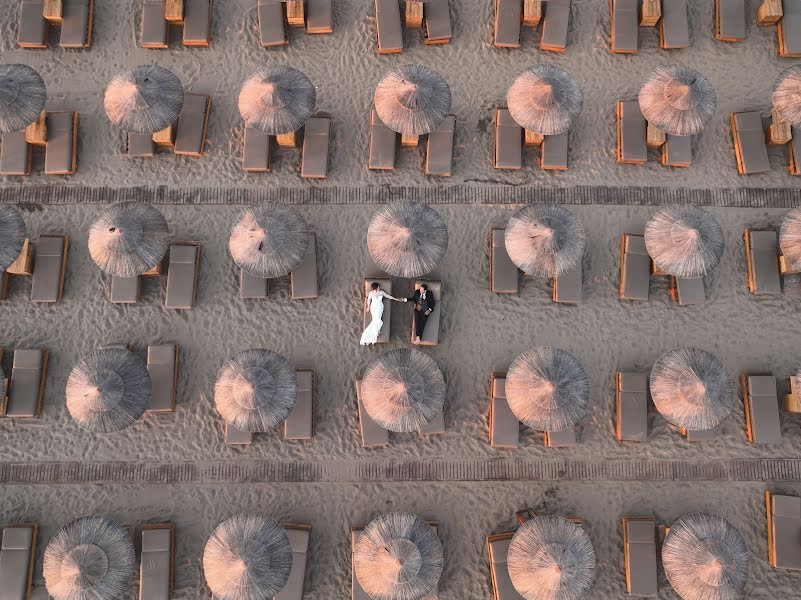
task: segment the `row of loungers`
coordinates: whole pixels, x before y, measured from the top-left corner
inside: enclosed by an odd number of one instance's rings
[[[449,0],[428,0],[426,3],[406,1],[406,12],[405,27],[410,28],[422,29],[424,43],[428,45],[449,43],[452,37],[452,30],[450,16]],[[391,54],[403,52],[403,28],[400,15],[399,0],[375,0],[377,50],[379,54]]]
[[[327,177],[329,165],[329,149],[331,133],[331,119],[328,115],[319,114],[309,118],[304,125],[300,171],[301,177],[323,179]],[[243,163],[242,167],[244,171],[258,173],[271,171],[273,137],[277,142],[279,147],[298,147],[297,132],[288,135],[274,136],[269,135],[252,128],[246,127],[244,132],[243,151]]]
[[[94,0],[60,0],[56,2],[45,0],[21,0],[20,4],[17,34],[17,45],[23,48],[47,48],[49,41],[49,29],[51,25],[60,28],[59,46],[63,48],[89,48],[91,43]]]
[[[403,136],[385,126],[373,108],[370,119],[370,132],[368,156],[368,169],[386,171],[395,169],[396,157],[398,146],[417,146],[418,142],[417,136]],[[454,140],[454,134],[456,119],[455,115],[449,115],[438,128],[427,135],[425,170],[426,175],[437,176],[450,176],[452,172]]]
[[[414,281],[414,290],[419,289],[422,284],[426,284],[435,301],[435,306],[431,313],[428,317],[424,331],[419,345],[432,346],[438,345],[439,341],[440,319],[440,307],[442,296],[442,281],[423,279]],[[385,303],[384,310],[383,326],[378,336],[377,343],[386,343],[390,341],[391,335],[391,303]],[[392,291],[392,280],[388,277],[365,278],[363,285],[365,298],[369,293],[373,283],[378,283],[382,289],[390,295]],[[372,319],[369,309],[363,312],[362,329],[366,329]],[[411,342],[415,339],[414,330],[414,312],[413,310]]]
[[[796,0],[763,0],[757,11],[757,25],[762,26],[777,25],[778,56],[788,58],[794,58],[801,57],[801,4]]]
[[[309,244],[306,255],[301,263],[290,275],[291,296],[293,300],[315,299],[319,296],[317,269],[317,240],[315,232],[309,232]],[[262,300],[269,298],[269,279],[257,277],[240,270],[240,298],[249,300],[254,299]]]
[[[157,147],[171,149],[174,154],[196,157],[202,156],[205,150],[208,122],[212,103],[210,96],[201,94],[187,93],[184,97],[184,104],[176,124],[154,134],[141,134],[127,133],[126,153],[129,158],[147,158],[155,156]]]
[[[493,168],[501,170],[518,170],[522,168],[522,154],[523,146],[540,146],[540,168],[544,170],[566,170],[568,166],[568,150],[569,132],[556,135],[541,135],[526,131],[515,122],[507,108],[497,108],[494,117],[494,139]]]
[[[333,19],[332,0],[306,0],[305,11],[303,0],[299,0],[284,2],[280,0],[257,0],[257,7],[259,38],[260,46],[265,47],[281,46],[289,43],[287,32],[287,27],[305,27],[308,34],[327,34],[333,32]]]
[[[170,36],[170,25],[183,27],[182,41],[184,46],[210,46],[212,4],[211,0],[142,0],[141,32],[140,45],[144,48],[160,49],[169,48]]]
[[[32,155],[34,147],[45,147],[44,173],[48,175],[73,175],[77,169],[77,142],[79,117],[77,112],[43,112],[38,121],[22,131],[2,134],[0,138],[0,175],[13,176],[26,176],[32,173]]]
[[[35,244],[26,239],[20,254],[13,264],[7,270],[0,273],[0,300],[6,300],[8,296],[8,276],[28,276],[32,277],[31,290],[31,301],[39,303],[52,303],[59,302],[63,296],[66,267],[69,247],[69,236],[56,234],[41,234]]]
[[[501,48],[519,48],[521,44],[520,38],[522,26],[536,29],[542,21],[542,31],[540,41],[540,50],[562,52],[566,50],[571,6],[570,0],[495,0],[494,7],[494,46]]]

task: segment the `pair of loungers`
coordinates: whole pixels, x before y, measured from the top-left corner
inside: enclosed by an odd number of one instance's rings
[[[279,0],[257,0],[257,12],[258,20],[259,40],[261,47],[272,47],[288,44],[287,24],[292,27],[303,27],[305,22],[306,31],[310,34],[325,34],[333,32],[333,19],[332,0],[307,0],[305,12],[302,0],[297,0],[293,2],[283,2]]]
[[[327,177],[329,164],[329,150],[331,130],[331,120],[329,116],[320,114],[309,118],[303,128],[303,139],[300,177],[322,179]],[[243,170],[250,172],[269,172],[271,168],[273,136],[260,132],[255,129],[246,127],[244,132],[243,155]],[[290,146],[295,145],[294,134]],[[279,146],[283,141],[279,139]]]
[[[63,48],[89,48],[91,44],[93,13],[93,0],[61,0],[54,2],[43,0],[21,0],[17,36],[17,45],[23,48],[48,48],[48,31],[51,24],[60,28],[60,35],[59,46]]]
[[[15,349],[14,354],[10,382],[3,382],[3,394],[0,400],[0,415],[10,418],[37,418],[41,416],[48,360],[48,350],[40,349]],[[0,348],[0,360],[3,353]]]
[[[428,286],[429,292],[433,294],[435,306],[428,318],[421,339],[421,345],[434,346],[439,344],[440,316],[440,310],[442,295],[442,282],[437,280],[415,280],[414,287],[417,291],[424,282]],[[376,343],[386,343],[390,341],[391,335],[391,303],[387,301],[384,305],[383,325]],[[363,285],[365,297],[370,293],[372,283],[378,283],[384,291],[391,295],[392,287],[392,282],[389,277],[365,278]],[[366,329],[369,325],[372,318],[369,309],[363,311],[362,328]],[[415,340],[414,310],[412,312],[411,342]]]
[[[317,275],[317,249],[316,236],[315,232],[310,232],[309,244],[306,255],[300,265],[290,274],[291,286],[291,296],[293,300],[312,299],[317,298],[319,294]],[[240,298],[245,299],[267,299],[269,294],[269,280],[251,275],[240,269]]]
[[[63,296],[64,285],[69,244],[69,237],[65,235],[51,234],[41,234],[37,240],[35,246],[25,239],[22,251],[14,264],[0,275],[0,300],[7,300],[8,275],[32,276],[31,292],[31,301],[39,303],[52,303],[59,302]]]
[[[211,0],[142,0],[141,34],[140,43],[142,48],[160,49],[169,48],[170,36],[170,25],[181,26],[183,30],[182,42],[184,46],[209,46],[211,35],[211,17],[212,11]]]
[[[19,132],[5,133],[0,138],[0,175],[26,176],[31,174],[32,166],[32,152],[34,146],[45,146],[44,173],[48,175],[71,175],[77,171],[77,141],[79,117],[77,112],[49,112],[40,119],[41,123],[35,123],[25,130]],[[35,131],[35,137],[31,133]]]
[[[522,152],[524,140],[524,129],[515,122],[507,108],[497,108],[494,117],[494,141],[493,168],[501,170],[518,170],[522,168]],[[525,136],[527,145],[540,145],[540,167],[544,170],[566,170],[568,166],[568,148],[569,136],[568,131],[557,135],[547,135],[543,136],[529,135]]]
[[[519,48],[521,44],[520,40],[521,26],[536,28],[542,21],[542,30],[540,42],[540,50],[561,52],[566,50],[571,6],[570,0],[546,0],[544,11],[540,0],[522,0],[522,8],[520,0],[495,0],[494,7],[494,46],[502,48]]]
[[[406,27],[423,28],[424,44],[441,44],[450,42],[452,35],[452,28],[450,18],[449,0],[431,0],[425,3],[417,2],[407,2]],[[398,0],[375,0],[375,11],[377,50],[379,54],[391,54],[403,52],[403,31]],[[419,18],[415,17],[420,12]]]
[[[616,156],[617,162],[625,164],[644,164],[648,160],[648,147],[661,148],[661,161],[664,165],[676,167],[688,167],[692,161],[692,136],[677,136],[668,134],[660,135],[658,140],[648,140],[648,124],[643,115],[637,101],[618,101],[616,105],[617,143]]]
[[[199,157],[203,155],[205,148],[209,116],[211,108],[211,99],[208,95],[188,93],[184,95],[184,104],[175,126],[171,126],[162,131],[155,134],[127,134],[127,155],[132,158],[146,158],[155,156],[157,146],[171,148],[176,155]]]
[[[449,115],[437,129],[427,135],[425,171],[426,175],[447,177],[452,174],[454,140],[454,134],[456,119],[455,115]],[[387,171],[395,169],[396,155],[401,135],[385,126],[378,116],[377,112],[373,108],[370,119],[370,134],[368,156],[368,169]],[[411,141],[416,145],[416,140]]]

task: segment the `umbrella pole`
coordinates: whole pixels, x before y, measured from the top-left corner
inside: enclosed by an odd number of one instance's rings
[[[407,134],[401,134],[401,147],[417,147],[419,143],[419,135]]]
[[[405,26],[408,28],[422,28],[423,14],[423,3],[420,1],[410,0],[406,0],[406,11]]]

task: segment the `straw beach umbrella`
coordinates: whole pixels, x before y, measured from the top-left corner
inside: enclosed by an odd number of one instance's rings
[[[182,83],[171,71],[157,65],[141,65],[115,75],[105,89],[104,104],[106,113],[111,122],[125,131],[137,134],[152,134],[160,131],[177,121],[184,102],[184,95]]]
[[[287,583],[292,567],[292,551],[286,531],[275,520],[257,515],[236,515],[219,524],[206,543],[203,555],[204,576],[215,597],[221,600],[268,600],[278,593]]]
[[[717,96],[714,88],[709,80],[699,72],[688,67],[674,64],[659,67],[652,72],[641,89],[639,95],[639,105],[645,119],[660,130],[670,135],[685,136],[700,133],[717,109]]]
[[[23,247],[26,236],[26,226],[20,214],[13,206],[6,204],[0,204],[0,272],[7,270],[18,258]]]
[[[790,266],[797,270],[801,270],[801,208],[795,208],[787,213],[782,222],[780,229],[779,242],[781,251]]]
[[[152,383],[147,367],[141,359],[129,351],[119,348],[101,348],[83,356],[73,368],[68,379],[66,389],[66,404],[72,418],[80,425],[89,430],[102,433],[114,432],[129,427],[141,417],[151,401]]]
[[[309,230],[303,216],[290,206],[279,204],[262,204],[245,208],[231,230],[229,241],[229,251],[237,266],[250,275],[263,278],[274,278],[288,274],[300,264],[305,256],[309,245]]]
[[[525,600],[577,600],[583,598],[592,585],[596,566],[596,559],[592,541],[582,527],[566,519],[556,516],[538,516],[527,522],[513,535],[508,552],[508,573],[514,587]]]
[[[442,411],[446,395],[446,388],[443,376],[436,362],[424,353],[413,349],[396,349],[384,353],[373,359],[365,370],[361,385],[361,392],[365,409],[372,419],[382,427],[390,431],[399,432],[408,432],[417,431]]]
[[[709,430],[716,427],[722,423],[731,411],[735,401],[731,379],[725,368],[715,356],[705,351],[694,348],[679,348],[667,352],[658,359],[651,372],[650,383],[650,391],[657,410],[672,424],[693,431]]]
[[[573,426],[585,413],[589,400],[590,387],[588,377],[581,363],[571,354],[561,349],[553,347],[539,347],[518,356],[508,370],[506,380],[506,394],[510,408],[519,421],[534,429],[542,431],[560,431]]]
[[[281,135],[291,133],[301,128],[314,110],[316,103],[316,90],[310,79],[301,71],[285,65],[260,68],[244,82],[238,100],[239,111],[247,126],[269,135]]]
[[[507,100],[508,109],[513,119],[526,130],[545,135],[556,135],[567,131],[580,114],[583,106],[583,95],[575,79],[568,71],[551,64],[535,64],[522,71],[508,89]]]
[[[409,64],[393,68],[387,72],[376,87],[374,97],[375,108],[381,121],[389,128],[401,134],[416,136],[426,134],[437,128],[449,114],[452,99],[449,85],[439,73],[427,67],[416,64]]]
[[[786,70],[775,82],[772,94],[772,103],[774,108],[784,120],[794,127],[801,127],[801,67],[795,66]]]
[[[505,244],[508,254],[515,265],[527,274],[542,277],[555,277],[573,269],[580,265],[585,250],[586,240],[584,228],[572,212],[558,205],[526,205],[514,213],[508,222],[505,235]]]
[[[397,202],[384,206],[375,213],[368,228],[367,239],[368,250],[373,260],[380,269],[394,276],[408,278],[420,277],[432,271],[445,256],[448,244],[448,229],[440,214],[430,206],[414,202]]]
[[[721,516],[702,513],[690,513],[682,516],[671,526],[662,547],[662,560],[666,575],[671,585],[683,600],[735,600],[744,598],[749,571],[749,550],[743,537],[737,529]]]
[[[8,133],[21,131],[31,124],[37,121],[46,103],[46,88],[43,80],[39,73],[29,66],[21,64],[5,64],[0,66],[0,133]]]
[[[366,593],[374,600],[418,600],[431,593],[437,586],[443,567],[443,555],[441,543],[433,528],[418,516],[406,513],[389,513],[376,518],[363,530],[356,545],[353,558],[354,569],[359,583]]]
[[[159,210],[145,202],[128,201],[113,205],[104,211],[92,224],[89,234],[88,246],[92,258],[101,270],[113,276],[122,277],[133,277],[146,272],[160,263],[166,253],[169,243],[169,234],[166,220]]]
[[[135,550],[129,533],[114,521],[101,517],[87,516],[73,520],[62,528],[49,542],[44,553],[43,572],[48,595],[55,600],[108,600],[120,598],[129,590],[134,569]]]
[[[286,358],[272,351],[263,349],[251,349],[240,353],[229,359],[220,371],[215,387],[215,404],[218,412],[226,422],[240,430],[254,432],[266,431],[283,423],[292,411],[297,401],[298,393],[298,379],[295,369]]]
[[[723,256],[725,245],[722,227],[712,215],[700,207],[691,205],[672,205],[657,209],[646,225],[644,237],[647,250],[657,267],[675,277],[699,278],[708,274],[716,268]]]

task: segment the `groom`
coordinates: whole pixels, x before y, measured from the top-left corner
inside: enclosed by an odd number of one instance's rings
[[[427,320],[434,308],[436,303],[432,293],[428,289],[427,284],[423,283],[416,289],[412,297],[407,298],[407,301],[414,302],[414,310],[415,344],[420,344]]]

